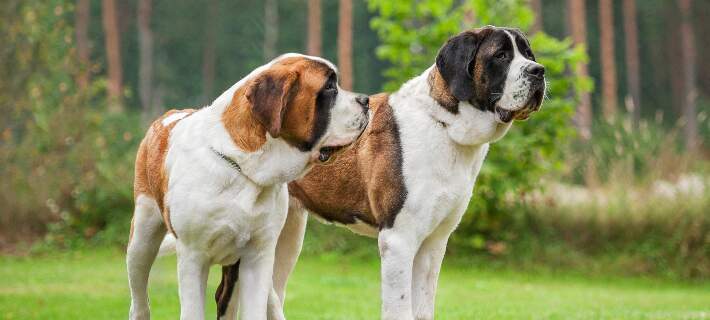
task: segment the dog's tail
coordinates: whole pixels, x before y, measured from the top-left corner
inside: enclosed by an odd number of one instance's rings
[[[176,251],[176,239],[172,233],[167,233],[162,242],[159,249],[158,256],[159,257],[170,255],[174,254]]]
[[[238,260],[235,264],[222,267],[222,279],[215,293],[215,300],[217,304],[218,319],[222,319],[230,306],[230,302],[235,303],[231,298],[237,284],[239,273],[239,269],[240,261]]]

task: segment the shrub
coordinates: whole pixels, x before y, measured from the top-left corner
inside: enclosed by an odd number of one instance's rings
[[[524,212],[521,216],[525,218],[509,225],[510,231],[516,235],[516,239],[508,244],[509,252],[502,258],[514,261],[516,265],[543,264],[553,268],[571,267],[589,272],[609,272],[639,275],[654,274],[677,278],[696,278],[701,279],[710,277],[710,243],[707,238],[710,233],[710,195],[708,189],[710,182],[704,174],[683,175],[676,181],[657,180],[651,183],[635,184],[628,180],[615,180],[594,190],[568,185],[557,186],[533,200],[527,201],[525,206],[517,209]]]
[[[1,233],[9,240],[25,239],[50,231],[46,239],[51,243],[62,244],[74,243],[76,239],[90,238],[119,218],[127,230],[132,200],[131,183],[134,150],[138,142],[140,126],[139,118],[133,113],[112,114],[106,113],[104,92],[105,84],[101,78],[94,79],[85,90],[80,90],[74,80],[80,70],[86,67],[78,64],[74,51],[72,21],[72,1],[26,1],[11,8],[17,12],[17,19],[9,22],[8,32],[3,35],[4,45],[14,48],[2,63],[3,69],[9,69],[13,78],[21,81],[5,82],[0,93],[1,109],[12,114],[12,122],[3,132],[0,148],[1,174],[3,178],[0,184],[1,216]]]

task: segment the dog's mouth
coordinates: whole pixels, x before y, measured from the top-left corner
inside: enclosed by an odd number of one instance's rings
[[[366,128],[369,123],[369,117],[366,117],[360,125],[359,132],[357,136],[349,143],[330,146],[325,146],[319,149],[318,160],[321,163],[325,163],[329,161],[333,156],[339,153],[348,147],[356,143],[361,138],[364,133]]]
[[[335,154],[344,149],[347,145],[341,145],[339,146],[327,146],[323,147],[319,150],[318,161],[321,163],[325,163],[329,161]]]
[[[539,110],[541,106],[544,93],[543,94],[543,90],[536,90],[531,96],[523,107],[517,110],[510,110],[495,106],[495,111],[496,119],[502,123],[508,123],[515,119],[520,121],[527,120],[533,112],[535,112]]]
[[[495,109],[495,115],[497,120],[502,123],[508,123],[514,120],[526,120],[530,115],[533,112],[531,108],[527,107],[527,106],[517,110],[510,110],[506,109],[496,106]]]

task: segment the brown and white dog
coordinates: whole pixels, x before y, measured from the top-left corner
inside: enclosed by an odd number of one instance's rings
[[[319,58],[288,53],[255,70],[216,99],[210,106],[197,110],[170,111],[152,124],[138,150],[135,172],[135,208],[127,254],[127,263],[131,296],[130,319],[149,319],[147,288],[149,272],[167,230],[174,236],[178,260],[179,293],[182,319],[203,319],[206,284],[209,266],[213,264],[229,265],[240,264],[240,291],[249,293],[241,296],[241,319],[266,319],[268,297],[272,289],[272,275],[276,242],[287,215],[288,196],[286,183],[302,176],[318,161],[326,161],[337,149],[352,143],[362,132],[368,121],[367,97],[340,89],[337,84],[337,72],[332,63]]]
[[[478,174],[491,143],[504,136],[514,120],[524,120],[541,106],[545,90],[544,67],[536,61],[526,37],[519,30],[489,26],[460,33],[447,41],[439,51],[435,64],[419,76],[404,84],[398,92],[371,96],[371,120],[362,137],[348,150],[327,166],[318,166],[303,178],[289,184],[290,201],[288,219],[278,241],[274,277],[274,289],[269,302],[269,316],[274,319],[281,318],[287,278],[299,255],[305,229],[307,211],[317,217],[350,228],[354,232],[378,238],[381,261],[381,275],[382,319],[432,319],[434,315],[434,301],[438,278],[448,239],[460,221],[467,207]],[[229,277],[232,268],[226,268],[217,296],[220,305],[228,302],[226,293],[234,285],[234,277]]]

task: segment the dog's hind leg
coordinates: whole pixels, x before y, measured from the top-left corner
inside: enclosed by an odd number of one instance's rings
[[[296,264],[301,251],[306,230],[307,218],[307,212],[301,205],[298,200],[291,198],[289,201],[289,208],[287,218],[277,241],[273,278],[273,284],[274,290],[269,301],[270,315],[269,319],[274,320],[281,319],[278,317],[272,317],[271,309],[275,307],[283,308],[287,281]],[[276,298],[280,301],[272,301]]]
[[[164,224],[156,202],[152,198],[140,195],[136,199],[136,204],[132,224],[131,234],[128,245],[126,259],[131,297],[131,305],[129,313],[129,319],[149,319],[150,315],[147,289],[149,274],[162,240],[166,232]]]

